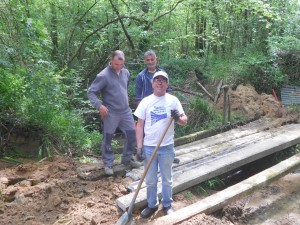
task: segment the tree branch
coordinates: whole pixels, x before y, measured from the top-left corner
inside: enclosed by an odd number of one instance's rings
[[[158,16],[152,20],[153,21],[148,22],[148,24],[145,29],[145,30],[149,30],[153,23],[161,18],[166,15],[169,14],[176,9],[178,5],[184,1],[185,0],[180,0],[172,6],[170,10]]]
[[[98,32],[102,29],[103,29],[109,25],[114,23],[118,21],[120,20],[118,19],[124,19],[126,18],[136,20],[140,22],[145,21],[138,18],[130,16],[121,16],[120,18],[116,18],[112,19],[106,23],[96,29],[87,35],[83,40],[79,46],[76,50],[74,54],[71,58],[72,59],[68,60],[67,65],[69,66],[73,61],[78,54],[85,43],[89,38]]]
[[[202,98],[203,94],[202,93],[198,93],[186,90],[178,87],[172,86],[171,85],[172,90],[176,91],[180,91],[181,92],[190,94],[198,96],[201,96]]]
[[[123,30],[126,37],[129,42],[130,45],[133,52],[134,56],[136,55],[135,52],[135,47],[133,42],[129,34],[126,29],[124,24],[120,16],[120,14],[117,8],[113,3],[112,0],[109,0],[111,4],[113,9],[117,15],[118,18]]]
[[[75,30],[77,27],[77,26],[83,19],[87,14],[98,2],[96,0],[86,11],[77,21],[74,25],[74,28],[72,30],[68,41],[70,45],[71,40],[73,37]]]
[[[209,97],[213,102],[214,100],[214,98],[205,88],[199,81],[196,81],[196,84],[204,91],[207,96],[209,96]]]
[[[68,40],[66,40],[66,44],[67,48],[65,49],[67,49],[65,53],[66,56],[69,61],[69,48],[71,44],[71,40],[72,40],[76,29],[78,25],[88,13],[98,2],[95,0],[95,1],[84,13],[77,21],[74,25],[73,28],[69,34]]]

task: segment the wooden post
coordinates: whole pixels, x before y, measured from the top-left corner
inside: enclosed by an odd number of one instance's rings
[[[230,124],[231,120],[231,109],[230,96],[228,95],[227,94],[228,98],[228,121]]]
[[[227,97],[228,87],[229,89],[228,85],[223,85],[223,87],[222,87],[224,91],[223,90],[224,95],[223,110],[223,118],[222,125],[225,126],[226,122],[226,118],[227,102]]]
[[[216,94],[215,97],[214,102],[216,105],[220,94],[220,90],[222,87],[223,81],[221,80],[218,85]]]

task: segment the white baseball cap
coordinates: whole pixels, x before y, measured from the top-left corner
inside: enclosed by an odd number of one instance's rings
[[[168,81],[169,81],[168,74],[166,72],[162,71],[158,71],[154,74],[153,79],[154,79],[159,76],[162,76],[166,78],[167,80]]]

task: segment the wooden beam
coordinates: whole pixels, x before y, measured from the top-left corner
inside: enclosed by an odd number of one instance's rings
[[[213,102],[214,100],[214,98],[206,89],[199,81],[196,81],[196,83],[205,93]]]
[[[203,94],[187,90],[183,89],[178,87],[172,86],[172,90],[175,91],[180,91],[181,92],[190,94],[202,97],[203,95]]]
[[[217,87],[217,91],[214,99],[214,103],[216,104],[220,95],[221,87],[222,87],[223,81],[221,80],[218,85]]]
[[[203,213],[208,214],[220,209],[232,202],[237,200],[272,182],[277,179],[296,169],[300,166],[300,152],[298,154],[287,159],[270,168],[263,171],[239,183],[199,201],[193,204],[181,209],[177,211],[171,215],[164,216],[159,218],[148,224],[161,224],[168,225],[179,224],[184,221],[198,214]]]

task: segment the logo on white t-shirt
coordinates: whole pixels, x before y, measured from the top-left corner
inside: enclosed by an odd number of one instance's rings
[[[158,107],[154,106],[153,109],[152,108],[150,112],[151,118],[151,126],[157,122],[163,119],[167,118],[166,108],[164,106],[160,106]]]

